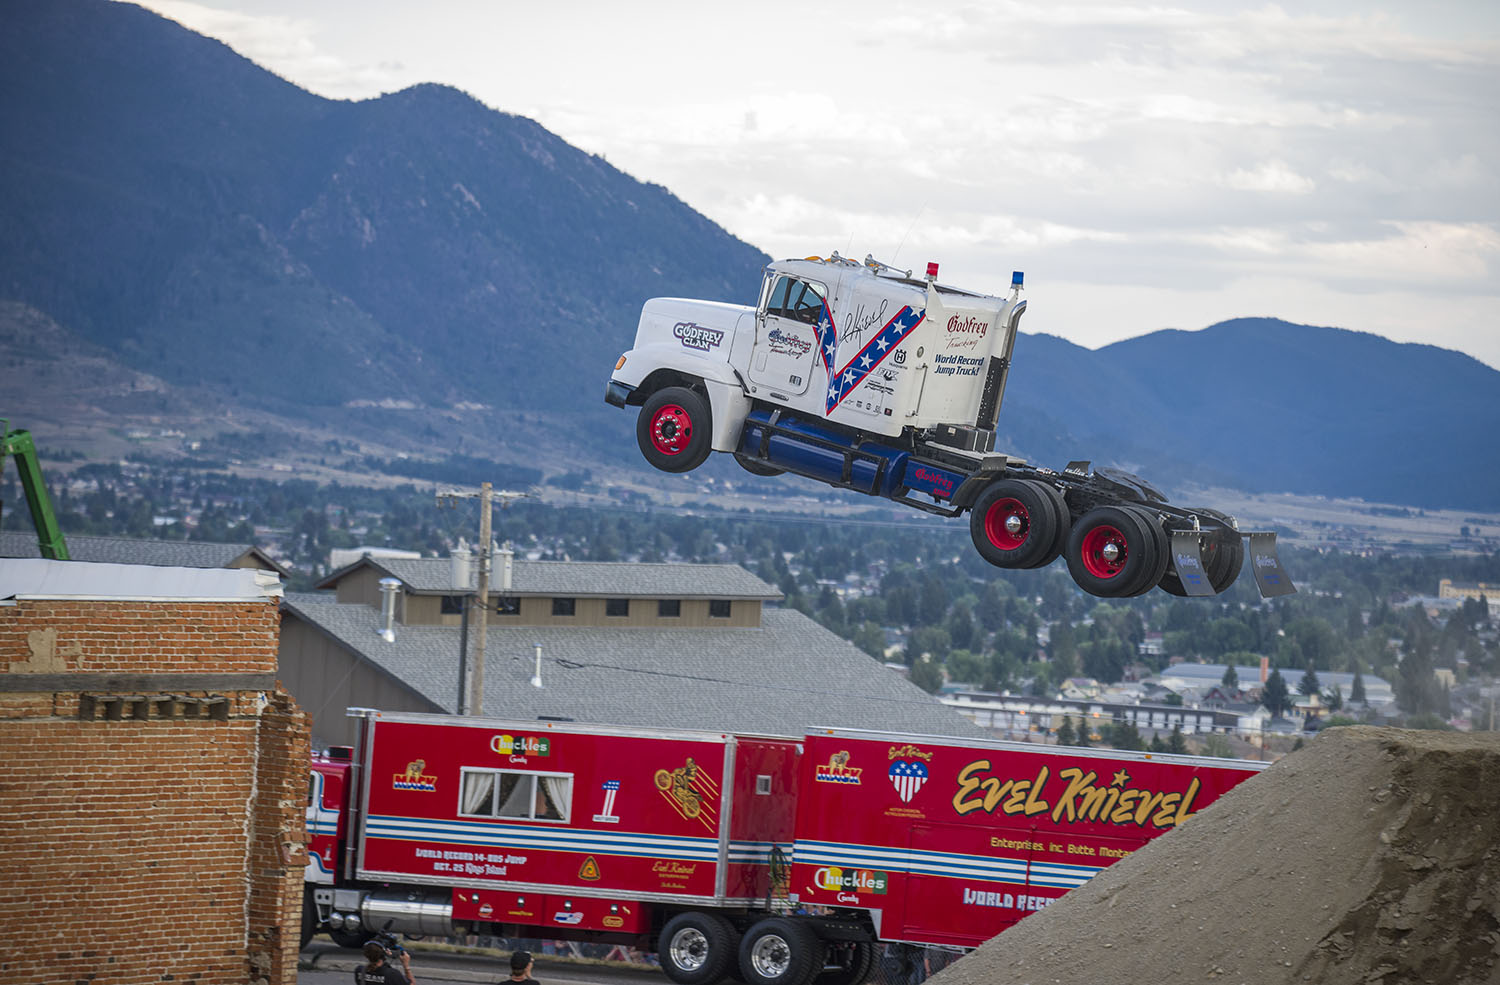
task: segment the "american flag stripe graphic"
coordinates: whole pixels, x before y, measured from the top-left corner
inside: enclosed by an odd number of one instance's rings
[[[909,802],[929,777],[927,769],[924,763],[902,761],[898,760],[892,763],[889,770],[890,779],[903,803]]]
[[[602,788],[606,791],[603,812],[604,816],[613,816],[613,807],[616,795],[620,787],[620,782],[617,780],[611,780],[604,783]]]
[[[826,395],[826,409],[830,414],[846,396],[862,383],[865,379],[925,318],[925,310],[915,311],[909,306],[903,306],[863,347],[842,369],[836,371],[834,361],[838,348],[837,331],[832,314],[825,300],[822,315],[818,323],[820,356],[828,376],[828,389]]]

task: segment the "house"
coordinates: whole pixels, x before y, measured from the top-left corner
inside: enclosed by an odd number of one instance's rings
[[[968,738],[984,732],[866,654],[795,610],[778,608],[782,593],[737,565],[518,561],[501,554],[496,557],[487,613],[481,712],[487,717],[581,721],[643,727],[670,727],[796,735],[815,727],[849,727]],[[365,557],[323,579],[318,592],[289,594],[284,598],[279,677],[312,717],[316,742],[346,744],[354,737],[345,717],[346,707],[456,714],[460,710],[461,644],[475,645],[476,627],[474,574],[463,558],[415,559]]]
[[[255,568],[276,573],[284,580],[290,577],[290,571],[255,545],[216,543],[200,541],[164,540],[82,535],[67,535],[65,539],[71,561],[197,568]],[[41,558],[35,533],[28,531],[0,531],[0,557],[17,558]]]

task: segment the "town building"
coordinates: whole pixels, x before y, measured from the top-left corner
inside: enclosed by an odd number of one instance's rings
[[[273,572],[283,579],[290,578],[290,571],[255,545],[199,541],[146,539],[69,534],[65,539],[71,561],[197,568],[253,568]],[[29,531],[0,531],[0,558],[41,558],[36,534]]]
[[[498,552],[495,556],[487,610],[481,710],[486,717],[584,721],[632,727],[669,727],[793,735],[818,727],[844,727],[963,737],[983,736],[983,730],[802,613],[777,606],[782,593],[737,565],[525,561]],[[319,592],[290,594],[284,599],[279,676],[312,717],[315,742],[345,745],[354,739],[346,707],[453,714],[465,707],[461,689],[464,644],[473,648],[479,611],[474,567],[461,555],[444,559],[362,558],[318,583]]]

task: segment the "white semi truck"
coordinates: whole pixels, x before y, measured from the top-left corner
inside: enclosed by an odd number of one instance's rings
[[[637,442],[648,463],[666,472],[696,469],[714,451],[728,453],[756,476],[792,473],[950,517],[969,511],[972,541],[985,560],[1004,568],[1040,568],[1063,556],[1076,583],[1096,597],[1130,597],[1158,587],[1175,595],[1196,596],[1222,593],[1241,572],[1247,536],[1253,571],[1263,597],[1296,591],[1277,558],[1274,533],[1240,533],[1234,519],[1214,510],[1179,508],[1139,476],[1074,461],[1058,472],[994,452],[995,429],[1025,303],[1019,271],[1007,296],[986,295],[937,282],[938,264],[929,264],[922,279],[875,260],[855,261],[835,254],[769,264],[754,306],[676,298],[652,298],[643,307],[633,347],[619,358],[606,389],[606,402],[619,407],[638,406]]]

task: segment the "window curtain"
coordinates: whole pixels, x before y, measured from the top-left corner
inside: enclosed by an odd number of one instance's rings
[[[495,776],[489,773],[466,773],[465,780],[462,807],[463,814],[493,814],[492,798]]]

